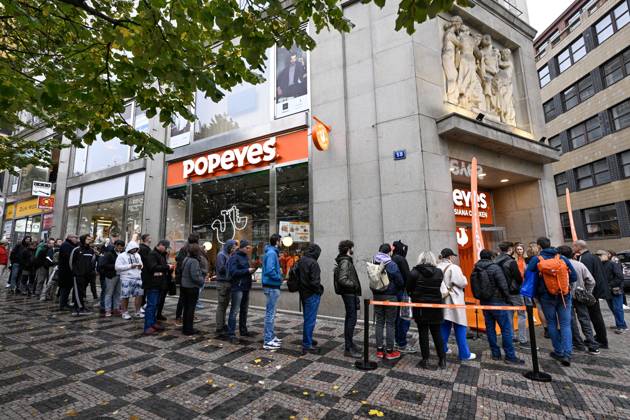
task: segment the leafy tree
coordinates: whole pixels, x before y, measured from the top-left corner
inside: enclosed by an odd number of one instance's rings
[[[136,131],[123,117],[125,102],[133,98],[150,118],[156,115],[165,126],[178,114],[189,120],[195,120],[189,109],[197,89],[215,101],[219,101],[226,91],[243,82],[261,83],[266,50],[276,44],[289,48],[295,43],[306,51],[315,48],[315,42],[305,30],[305,23],[311,21],[318,32],[325,28],[348,32],[352,25],[345,17],[337,0],[85,0],[0,0],[0,127],[32,127],[18,117],[25,111],[77,146],[92,143],[100,133],[104,142],[116,138],[133,147],[141,157],[161,152],[171,152],[169,148],[145,133]],[[50,151],[62,146],[58,136],[43,142],[8,136],[0,138],[0,170],[49,161]],[[414,25],[452,8],[453,4],[467,5],[468,0],[400,0],[396,29],[414,32]],[[377,6],[383,7],[386,0],[373,0]]]

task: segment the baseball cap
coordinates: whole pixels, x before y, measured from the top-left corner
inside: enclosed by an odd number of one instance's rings
[[[443,248],[440,254],[441,259],[442,258],[447,258],[451,256],[457,256],[452,249],[448,248]]]

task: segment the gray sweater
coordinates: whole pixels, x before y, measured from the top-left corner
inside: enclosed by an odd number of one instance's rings
[[[187,288],[198,288],[204,285],[204,276],[200,269],[200,265],[199,261],[195,258],[186,257],[183,262],[183,268],[182,275],[181,286]]]

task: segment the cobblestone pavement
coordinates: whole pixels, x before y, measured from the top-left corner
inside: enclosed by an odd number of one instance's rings
[[[130,419],[176,418],[289,419],[413,418],[444,419],[467,418],[576,418],[630,418],[630,334],[620,335],[610,334],[611,348],[596,356],[580,353],[575,356],[571,368],[563,367],[549,359],[550,342],[540,338],[542,368],[553,375],[554,382],[545,384],[528,381],[521,374],[531,368],[529,353],[521,355],[528,361],[525,367],[514,367],[490,359],[484,339],[470,343],[481,359],[461,364],[450,354],[447,371],[423,370],[418,367],[419,355],[407,355],[396,362],[382,362],[376,371],[362,372],[354,369],[351,360],[343,357],[343,327],[339,323],[320,320],[315,331],[323,354],[300,356],[301,321],[299,317],[281,314],[277,323],[278,335],[284,339],[284,349],[273,352],[263,351],[257,339],[249,339],[245,345],[232,345],[213,339],[211,334],[192,339],[184,336],[172,325],[159,336],[143,337],[141,320],[125,321],[120,318],[73,317],[53,311],[53,305],[19,297],[6,296],[2,290],[0,297],[0,417],[4,419],[105,418]],[[214,307],[208,304],[199,314],[202,320],[196,326],[205,331],[213,331]],[[262,333],[263,311],[250,310],[251,331]],[[172,316],[175,300],[168,299],[166,315]],[[610,325],[611,315],[606,309],[606,320]],[[357,329],[357,339],[363,332]]]

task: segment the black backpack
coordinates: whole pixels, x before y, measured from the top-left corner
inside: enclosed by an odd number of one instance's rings
[[[290,268],[287,282],[288,291],[293,293],[298,292],[299,288],[299,278],[298,263],[296,263]]]
[[[505,276],[508,286],[509,293],[513,295],[519,293],[521,286],[514,277],[510,267],[512,260],[513,259],[506,255],[501,255],[495,260],[495,264],[500,266]]]
[[[494,295],[494,286],[486,269],[475,265],[475,266],[471,275],[471,284],[473,295],[476,299],[481,300],[487,300],[491,299]]]

